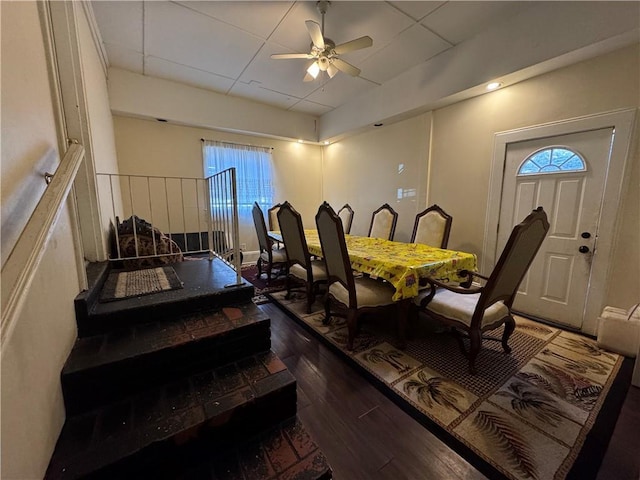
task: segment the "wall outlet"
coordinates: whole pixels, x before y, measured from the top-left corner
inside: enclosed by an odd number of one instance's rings
[[[246,243],[241,243],[240,246],[240,250],[244,251],[245,249],[246,251]]]

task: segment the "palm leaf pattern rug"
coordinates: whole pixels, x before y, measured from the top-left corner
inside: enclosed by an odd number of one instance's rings
[[[323,325],[324,311],[317,301],[311,314],[307,314],[304,295],[293,295],[292,299],[284,299],[285,292],[267,294],[294,318],[351,361],[379,387],[415,418],[437,434],[490,478],[531,479],[536,480],[595,477],[630,381],[631,363],[621,356],[599,349],[593,339],[516,316],[517,327],[510,340],[511,354],[505,356],[499,342],[484,341],[476,363],[478,374],[470,376],[467,363],[453,337],[423,316],[409,327],[407,347],[403,350],[396,348],[395,321],[384,318],[366,317],[355,340],[353,352],[346,351],[347,329],[343,319],[333,316],[330,325]],[[500,339],[502,329],[486,334]],[[593,428],[597,421],[607,427]]]

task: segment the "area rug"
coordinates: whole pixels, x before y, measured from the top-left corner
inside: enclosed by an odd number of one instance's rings
[[[108,276],[99,298],[99,302],[107,302],[156,293],[169,290],[183,288],[183,285],[172,266],[164,266],[162,267],[150,268],[128,271],[111,271]]]
[[[264,271],[260,277],[258,274],[257,264],[249,264],[247,265],[242,265],[241,272],[242,277],[253,285],[254,284],[256,296],[268,293],[282,291],[286,289],[286,276],[283,274],[278,274],[281,272],[272,273],[272,277],[269,283],[267,285],[267,277]]]
[[[476,362],[477,375],[468,374],[468,363],[460,351],[456,339],[423,316],[409,326],[407,347],[403,350],[396,348],[395,321],[380,317],[367,317],[355,339],[353,352],[346,349],[347,329],[344,319],[333,317],[329,325],[323,325],[324,312],[317,301],[311,314],[305,314],[306,302],[303,294],[287,300],[281,292],[267,294],[297,321],[317,336],[368,378],[385,394],[482,472],[490,478],[537,479],[595,478],[630,383],[632,360],[600,349],[592,339],[516,316],[517,327],[510,340],[511,354],[505,356],[499,342],[485,341]],[[487,335],[500,338],[503,329]]]

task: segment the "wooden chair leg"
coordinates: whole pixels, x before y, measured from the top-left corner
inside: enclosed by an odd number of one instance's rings
[[[472,375],[475,375],[476,372],[475,367],[475,361],[478,354],[480,350],[482,342],[482,333],[480,329],[469,330],[470,343],[470,347],[468,355],[469,365],[469,370]]]
[[[515,329],[515,321],[512,316],[509,316],[505,322],[504,326],[504,330],[502,338],[502,346],[504,350],[507,354],[511,353],[511,347],[508,346],[508,341],[511,335]]]
[[[307,307],[306,312],[307,314],[311,313],[311,307],[314,302],[315,298],[313,285],[311,283],[307,282],[306,286],[307,298]]]
[[[258,274],[258,278],[260,278],[262,274],[262,259],[260,258],[259,257],[257,262]]]
[[[291,297],[291,281],[290,276],[287,275],[286,280],[286,292],[285,299],[290,299]]]
[[[357,310],[350,308],[347,314],[347,323],[348,335],[347,348],[349,351],[353,350],[353,344],[356,333],[357,327]]]
[[[323,325],[328,325],[330,322],[331,317],[330,312],[330,299],[328,293],[325,298],[324,306],[325,308],[325,317],[323,321]]]
[[[266,269],[267,277],[266,284],[269,285],[271,280],[272,268],[272,262],[268,262],[267,265]]]

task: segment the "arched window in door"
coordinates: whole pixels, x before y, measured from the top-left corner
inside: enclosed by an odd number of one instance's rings
[[[533,153],[523,161],[518,170],[518,176],[571,172],[581,172],[587,170],[586,163],[580,154],[568,148],[559,146],[546,147]]]

